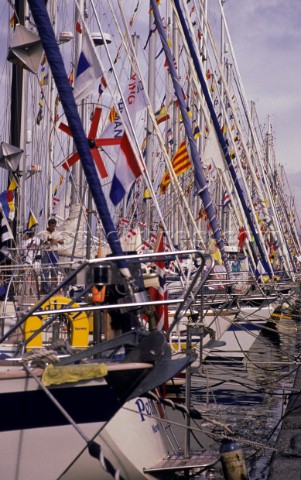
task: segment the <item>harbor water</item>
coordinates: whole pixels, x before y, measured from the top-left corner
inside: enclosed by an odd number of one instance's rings
[[[278,450],[275,443],[281,426],[281,419],[287,406],[288,396],[292,389],[296,371],[298,366],[301,338],[301,323],[296,319],[281,319],[276,323],[268,321],[243,360],[238,362],[205,362],[203,366],[203,373],[201,377],[193,377],[192,384],[192,400],[195,406],[202,414],[202,422],[192,424],[202,431],[200,443],[205,448],[216,451],[219,447],[222,438],[229,438],[239,442],[243,449],[246,462],[249,480],[263,480],[268,479],[270,462],[273,451]],[[224,479],[221,465],[217,464],[214,468],[199,477],[203,479],[220,480]],[[191,445],[198,446],[194,439]]]

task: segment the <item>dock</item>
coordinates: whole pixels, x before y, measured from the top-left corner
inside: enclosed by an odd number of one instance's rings
[[[280,431],[278,435],[276,443],[277,451],[272,456],[268,478],[268,480],[282,480],[286,478],[290,480],[301,480],[301,367],[298,367],[293,388],[293,393],[290,394],[288,403]]]

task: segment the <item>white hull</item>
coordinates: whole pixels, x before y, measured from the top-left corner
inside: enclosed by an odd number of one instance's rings
[[[215,347],[213,342],[213,349],[209,343],[210,348],[203,348],[202,357],[204,361],[207,357],[226,360],[239,360],[243,359],[252,346],[263,326],[270,317],[279,301],[273,301],[273,302],[257,306],[242,305],[238,314],[236,310],[225,310],[220,313],[216,314],[214,310],[208,310],[204,316],[204,323],[205,327],[213,329],[215,333],[215,340],[225,342],[225,345]],[[183,319],[176,328],[172,337],[173,343],[173,347],[178,351],[181,347],[185,349],[186,345],[184,335],[187,323],[187,319]],[[203,340],[203,345],[206,347],[206,343],[210,341],[209,335],[206,335]],[[193,342],[197,349],[197,337],[194,337]]]
[[[3,417],[0,428],[0,442],[1,448],[0,465],[1,471],[6,473],[4,478],[18,480],[56,480],[74,464],[74,472],[65,478],[89,478],[89,480],[105,478],[99,460],[91,457],[87,451],[86,442],[74,427],[68,423],[63,415],[38,385],[35,379],[27,376],[21,367],[0,367],[0,404]],[[153,409],[151,402],[139,399],[133,400],[121,412],[119,400],[104,378],[99,378],[48,389],[56,397],[88,439],[93,439],[104,448],[104,453],[117,468],[122,468],[122,474],[127,480],[152,478],[142,474],[143,467],[150,467],[162,460],[166,453],[158,421],[144,415]],[[100,434],[99,433],[105,425],[109,428]],[[36,375],[40,375],[42,370],[35,370]]]
[[[60,478],[73,480],[86,478],[90,480],[111,479],[110,475],[105,473],[97,459],[91,457],[86,448],[86,443],[71,425],[51,428],[42,428],[19,431],[0,433],[1,454],[0,463],[1,472],[5,472],[5,478],[17,480],[52,480]],[[93,438],[103,449],[104,456],[117,468],[126,480],[142,480],[154,478],[143,473],[143,468],[152,466],[160,462],[167,454],[161,431],[157,421],[145,416],[143,421],[138,412],[136,402],[146,402],[141,399],[135,399],[125,405],[124,409],[120,410],[101,434],[97,434],[105,423],[81,424],[80,428],[88,438]],[[150,406],[152,402],[147,402]]]
[[[29,378],[23,375],[22,369],[18,369],[22,378],[17,378],[16,372],[11,378],[1,378],[0,382],[1,394],[0,398],[2,411],[6,411],[6,423],[1,427],[0,438],[1,450],[0,465],[1,471],[6,473],[6,479],[23,480],[29,479],[36,480],[52,480],[59,477],[69,463],[85,446],[85,441],[70,424],[66,424],[63,418],[57,417],[58,409],[53,405],[44,392],[38,389],[37,384],[33,378]],[[80,423],[79,427],[90,439],[104,423],[105,419],[94,423]],[[94,385],[98,383],[101,389],[106,386],[106,381],[102,379],[98,382],[93,381]],[[88,410],[89,406],[83,404],[81,408]],[[73,390],[82,388],[77,385]],[[50,389],[53,394],[55,389]],[[62,425],[57,424],[61,421]]]
[[[262,328],[263,324],[258,324],[251,327],[250,324],[244,323],[239,322],[235,329],[230,329],[223,335],[222,339],[226,344],[223,346],[216,349],[210,353],[210,358],[212,359],[215,357],[221,357],[224,359],[234,359],[239,360],[243,359],[252,346],[254,342],[259,334]]]
[[[247,322],[251,322],[255,321],[261,323],[259,322],[264,322],[268,320],[274,311],[279,302],[277,301],[261,307],[245,306],[241,306],[240,311],[238,318],[239,320],[243,320]]]
[[[237,315],[237,310],[226,310],[222,311],[208,310],[204,316],[203,322],[204,328],[210,328],[214,333],[214,340],[220,341],[226,332],[230,327],[234,321]],[[171,336],[173,348],[178,351],[186,347],[186,341],[187,319],[183,318],[175,328]],[[192,336],[192,342],[197,350],[199,344],[200,346],[200,336]],[[211,352],[211,347],[203,348],[202,356],[203,360]],[[211,339],[211,335],[206,334],[201,342],[205,346]]]
[[[0,434],[1,451],[0,466],[2,472],[5,472],[7,479],[22,480],[30,479],[33,480],[50,480],[57,479],[74,458],[84,448],[85,443],[72,426],[61,426],[59,427],[36,428],[28,430],[21,430],[6,432]],[[100,425],[95,425],[81,424],[81,428],[88,437],[92,437],[97,431]],[[91,458],[91,462],[96,461]]]
[[[235,319],[237,315],[237,310],[232,310],[234,311],[224,309],[224,311],[217,313],[214,311],[210,312],[210,311],[206,313],[204,317],[204,321],[205,327],[214,329],[215,334],[215,340],[221,340],[226,331],[230,328]],[[203,340],[203,344],[206,345],[206,342],[210,340],[210,336],[206,335]]]
[[[140,480],[153,479],[153,476],[143,473],[143,469],[157,464],[167,457],[168,453],[160,425],[157,420],[147,416],[147,412],[151,412],[158,416],[158,412],[154,411],[154,405],[152,401],[140,398],[138,398],[129,402],[121,409],[100,434],[96,436],[95,441],[102,446],[105,457],[116,467],[120,470],[120,474],[127,480]],[[111,480],[112,476],[102,471],[98,462],[90,457],[86,449],[82,454],[61,478],[64,480],[81,480],[84,478],[91,480]]]
[[[210,353],[211,358],[217,357],[225,359],[242,360],[250,349],[255,341],[261,330],[275,309],[276,302],[260,307],[242,306],[236,320],[221,338],[227,344],[217,349]]]

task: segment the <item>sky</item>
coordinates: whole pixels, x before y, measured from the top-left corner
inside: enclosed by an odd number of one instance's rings
[[[224,9],[240,73],[247,98],[255,102],[258,116],[261,125],[266,125],[270,116],[274,135],[274,146],[277,162],[284,166],[292,193],[295,197],[298,215],[301,222],[301,137],[300,132],[301,96],[301,0],[225,0]]]

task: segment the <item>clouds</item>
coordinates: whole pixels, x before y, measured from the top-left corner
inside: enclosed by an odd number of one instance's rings
[[[257,0],[244,0],[243,4],[240,0],[228,0],[225,5],[225,9],[232,38],[241,71],[251,74],[250,78],[244,75],[244,81],[247,87],[256,92],[258,84],[265,85],[267,92],[271,84],[284,92],[289,89],[289,85],[297,86],[300,81],[301,69],[301,32],[299,21],[301,21],[301,2],[295,10],[283,5],[279,0],[264,2]],[[240,4],[239,13],[234,14],[238,2]]]
[[[225,0],[224,9],[239,70],[247,99],[255,102],[256,110],[260,125],[265,134],[269,120],[272,124],[274,148],[277,162],[284,166],[289,178],[296,176],[292,192],[296,197],[296,203],[301,213],[301,172],[299,132],[301,101],[300,89],[301,81],[301,4],[300,0],[285,2],[278,0]],[[214,24],[217,36],[220,28],[218,10],[211,9],[210,25]]]
[[[301,82],[301,0],[290,0],[286,2],[279,0],[226,0],[224,9],[235,52],[247,98],[255,102],[259,120],[262,125],[267,124],[267,117],[270,116],[273,126],[277,162],[284,166],[289,178],[294,181],[294,187],[301,186],[300,122],[301,102],[300,88]],[[301,195],[298,195],[298,207],[301,213]]]

